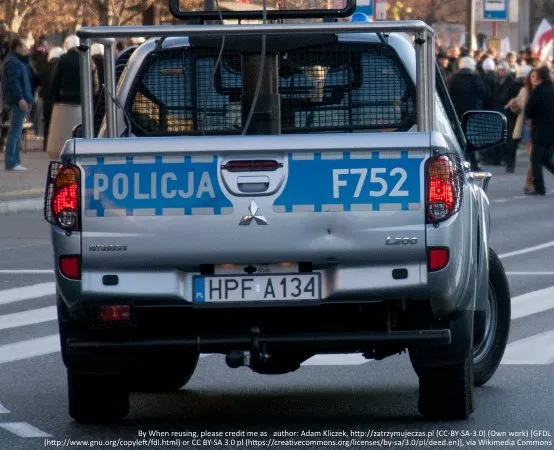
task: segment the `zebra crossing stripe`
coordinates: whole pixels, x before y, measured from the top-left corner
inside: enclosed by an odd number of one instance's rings
[[[15,328],[25,326],[56,320],[57,316],[57,310],[56,306],[51,306],[47,307],[26,311],[3,315],[0,315],[0,330]]]
[[[41,283],[29,286],[8,289],[0,291],[0,305],[3,305],[20,301],[42,297],[55,294],[56,287],[54,282],[49,282],[45,283]]]
[[[60,347],[59,334],[42,337],[3,345],[0,346],[0,364],[8,363],[31,358],[45,355],[55,353],[60,351]]]
[[[506,349],[501,364],[506,365],[544,365],[554,363],[554,329],[522,339],[509,344]]]
[[[43,438],[50,437],[53,436],[25,422],[8,422],[6,423],[0,423],[0,427],[20,437],[25,438]]]

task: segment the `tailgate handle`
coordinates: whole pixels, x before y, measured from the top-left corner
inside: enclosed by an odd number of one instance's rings
[[[269,188],[270,182],[269,177],[265,176],[239,176],[237,179],[237,184],[238,188],[241,192],[248,193],[256,193],[265,192]]]

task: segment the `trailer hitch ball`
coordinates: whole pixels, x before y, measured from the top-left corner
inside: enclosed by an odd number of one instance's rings
[[[227,366],[234,369],[248,365],[249,361],[249,354],[247,355],[248,352],[240,351],[235,350],[228,353],[225,359]]]

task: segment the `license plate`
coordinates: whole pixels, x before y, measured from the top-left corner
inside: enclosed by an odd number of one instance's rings
[[[238,276],[198,276],[194,278],[193,294],[195,303],[216,302],[239,302],[319,300],[321,298],[320,287],[320,274],[312,273],[308,274],[289,274]]]

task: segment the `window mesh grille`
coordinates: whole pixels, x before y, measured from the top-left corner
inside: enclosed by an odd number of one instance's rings
[[[345,132],[359,130],[400,131],[409,129],[415,122],[415,99],[413,86],[407,75],[390,50],[382,45],[347,46],[338,44],[279,53],[279,90],[281,98],[281,125],[283,133],[319,131]],[[215,67],[218,49],[183,48],[161,51],[150,55],[141,69],[126,107],[133,124],[133,131],[136,135],[201,134],[237,134],[242,131],[243,123],[241,100],[242,94],[241,55],[237,52],[225,52],[217,71]]]

